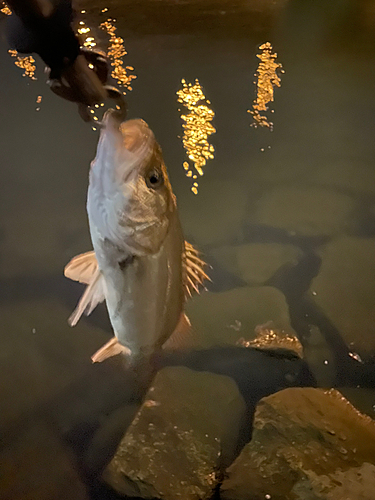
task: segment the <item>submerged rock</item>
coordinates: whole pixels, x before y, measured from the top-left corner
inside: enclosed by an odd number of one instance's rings
[[[76,469],[74,458],[72,454],[60,441],[53,431],[44,422],[38,422],[33,426],[20,432],[18,439],[3,447],[0,452],[0,476],[1,480],[0,491],[0,497],[5,500],[64,500],[68,499],[81,500],[88,500],[89,497]]]
[[[339,187],[354,192],[374,194],[375,190],[375,173],[372,161],[366,161],[356,158],[353,162],[353,158],[341,158],[333,158],[328,164],[324,162],[316,168],[313,173],[313,180],[318,183],[331,186],[335,188]]]
[[[55,397],[78,377],[92,364],[90,357],[109,337],[98,328],[93,327],[83,320],[73,333],[67,322],[70,312],[69,308],[63,306],[57,300],[45,299],[6,302],[0,305],[0,313],[3,331],[8,333],[0,336],[1,361],[0,366],[0,399],[2,405],[0,415],[0,426],[11,426],[23,414],[39,407],[51,398]]]
[[[285,334],[296,335],[290,324],[289,309],[283,294],[274,287],[265,286],[263,287],[241,287],[225,292],[216,293],[210,292],[201,294],[188,302],[186,309],[194,330],[194,345],[198,347],[207,347],[215,345],[235,344],[243,340],[250,340],[256,338],[256,327],[272,321],[274,328]]]
[[[241,454],[228,469],[228,478],[222,483],[221,494],[225,500],[263,500],[268,497],[274,500],[334,500],[347,498],[354,499],[372,500],[375,483],[375,423],[368,417],[361,414],[336,390],[288,389],[263,399],[258,406],[255,417],[252,441],[244,448]]]
[[[302,236],[310,236],[331,235],[341,232],[346,228],[350,216],[354,209],[354,201],[350,196],[323,188],[307,188],[299,187],[278,187],[269,191],[258,200],[255,210],[250,216],[249,223],[265,225],[286,230],[290,233]]]
[[[246,212],[247,202],[247,191],[238,183],[231,181],[223,181],[213,180],[202,189],[198,196],[192,199],[189,192],[189,198],[185,201],[188,208],[186,217],[184,207],[185,205],[183,197],[179,197],[179,204],[184,230],[187,237],[192,238],[197,242],[198,246],[224,242],[229,242],[240,237],[242,222]]]
[[[215,249],[212,253],[218,264],[228,271],[234,274],[250,285],[261,285],[265,283],[275,275],[277,271],[286,266],[295,266],[299,261],[302,255],[302,251],[296,246],[276,243],[252,243],[252,244],[233,246],[227,246]]]
[[[220,478],[218,471],[233,459],[240,427],[245,413],[245,404],[234,381],[224,376],[206,373],[198,373],[183,367],[165,368],[158,373],[146,397],[145,401],[122,440],[114,457],[103,473],[104,481],[122,495],[146,498],[160,498],[167,500],[181,498],[185,500],[209,498]]]
[[[207,349],[187,351],[163,352],[154,356],[154,363],[157,368],[168,366],[185,366],[194,370],[215,373],[231,377],[236,383],[251,413],[260,399],[273,393],[289,387],[316,387],[316,381],[307,364],[295,351],[283,348],[263,348],[227,346]]]
[[[368,239],[349,237],[341,237],[332,241],[320,250],[322,265],[319,273],[313,281],[310,287],[310,294],[312,299],[320,308],[337,330],[351,349],[361,355],[373,355],[375,351],[375,337],[374,333],[375,317],[375,239]]]
[[[259,325],[255,328],[256,338],[249,341],[240,341],[239,343],[247,347],[252,347],[278,349],[276,348],[288,349],[296,353],[301,359],[303,356],[303,347],[297,336],[289,333],[278,331],[274,326],[273,322],[270,321],[262,325]]]
[[[74,254],[76,250],[71,248],[76,239],[83,244],[83,248],[90,247],[89,237],[86,217],[80,202],[75,202],[70,197],[70,202],[61,211],[61,205],[54,206],[50,203],[43,203],[38,195],[38,207],[34,198],[31,203],[27,203],[27,211],[18,203],[7,216],[2,215],[2,229],[4,233],[4,237],[1,242],[0,275],[2,279],[20,279],[33,276],[37,278],[48,275],[53,277],[61,275],[64,266]]]

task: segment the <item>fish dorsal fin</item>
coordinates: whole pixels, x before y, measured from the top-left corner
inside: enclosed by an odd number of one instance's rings
[[[185,241],[185,247],[183,255],[184,283],[185,300],[189,298],[195,293],[199,293],[199,287],[203,285],[204,280],[208,280],[211,281],[209,277],[205,272],[204,269],[207,265],[199,256],[199,252],[195,249],[193,245]]]
[[[91,282],[92,278],[98,269],[98,264],[94,250],[76,256],[66,265],[64,269],[64,273],[65,277],[77,282],[88,284]]]
[[[64,275],[69,278],[76,281],[87,284],[87,286],[75,309],[70,317],[68,321],[71,326],[75,326],[83,314],[87,316],[92,312],[99,303],[105,301],[106,289],[104,278],[99,268],[96,258],[95,253],[92,251],[74,257],[67,265],[64,270]]]

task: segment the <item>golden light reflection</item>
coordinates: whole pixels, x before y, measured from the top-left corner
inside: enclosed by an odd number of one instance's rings
[[[7,15],[11,15],[12,13],[12,12],[8,6],[5,2],[1,2],[1,6],[0,10],[3,14]]]
[[[254,121],[251,125],[256,128],[259,126],[269,128],[271,131],[273,128],[273,124],[263,112],[267,112],[269,108],[269,103],[274,101],[274,87],[281,87],[281,79],[277,72],[284,73],[282,65],[276,61],[277,53],[272,53],[273,49],[271,43],[267,42],[260,46],[261,53],[256,55],[260,60],[255,76],[257,77],[256,88],[256,99],[254,100],[252,109],[247,111],[253,116]]]
[[[83,46],[89,48],[94,48],[97,44],[94,37],[91,33],[91,29],[83,22],[85,21],[79,21],[79,26],[77,30],[79,34],[80,36],[81,34],[82,44]]]
[[[33,80],[36,80],[35,73],[36,69],[35,60],[32,56],[20,56],[17,51],[13,49],[9,49],[8,52],[15,60],[15,65],[20,68],[24,71],[22,76],[27,77]],[[1,12],[6,15],[11,15],[12,12],[5,2],[1,2]]]
[[[111,76],[118,82],[116,83],[128,91],[132,91],[131,81],[136,79],[136,75],[129,73],[135,70],[132,66],[125,66],[124,63],[123,58],[127,53],[124,46],[124,40],[120,37],[116,35],[115,19],[109,19],[99,25],[109,36],[109,46],[107,52],[112,68]]]
[[[194,85],[183,80],[181,82],[183,87],[177,93],[179,103],[183,104],[190,113],[181,115],[183,122],[184,135],[182,141],[189,161],[184,161],[183,166],[187,177],[197,179],[196,171],[201,177],[204,173],[203,168],[209,160],[214,158],[214,147],[208,141],[208,137],[216,132],[216,130],[211,123],[215,115],[214,111],[208,106],[212,103],[205,97],[202,87],[197,78]],[[194,182],[190,190],[195,194],[198,194],[198,182]]]
[[[270,321],[264,324],[258,325],[255,328],[256,339],[250,340],[245,340],[244,338],[240,338],[236,344],[246,347],[271,348],[284,348],[295,351],[300,357],[303,357],[303,348],[300,342],[296,336],[288,332],[276,328],[272,321]]]
[[[31,56],[19,56],[17,51],[9,48],[8,52],[11,56],[15,58],[15,65],[20,68],[24,70],[24,72],[22,76],[28,77],[33,80],[36,80],[35,74],[36,68],[35,63],[35,59]]]
[[[38,95],[36,100],[36,104],[38,105],[36,108],[36,111],[40,111],[41,107],[40,109],[40,106],[39,106],[41,102],[42,100],[42,96],[40,95]]]

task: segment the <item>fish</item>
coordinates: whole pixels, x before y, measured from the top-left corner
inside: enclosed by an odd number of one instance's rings
[[[210,279],[204,270],[206,265],[193,245],[184,240],[175,197],[172,190],[162,152],[154,134],[145,121],[136,118],[119,123],[115,112],[108,110],[104,117],[96,154],[90,168],[87,207],[89,226],[93,250],[74,257],[63,270],[67,278],[86,284],[86,288],[76,308],[68,321],[71,326],[75,326],[83,314],[90,315],[97,305],[105,300],[114,334],[113,338],[92,356],[93,362],[100,362],[109,357],[122,353],[130,362],[152,354],[163,346],[171,349],[183,346],[190,330],[190,323],[184,312],[185,301],[202,287],[204,280]]]

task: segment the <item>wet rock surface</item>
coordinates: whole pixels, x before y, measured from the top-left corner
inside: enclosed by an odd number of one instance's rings
[[[288,389],[263,399],[258,406],[255,417],[252,441],[244,448],[241,454],[229,468],[227,472],[228,476],[221,486],[221,497],[227,500],[258,500],[268,498],[279,500],[304,500],[308,498],[316,500],[346,498],[354,499],[361,498],[370,500],[373,496],[375,464],[375,423],[368,417],[361,414],[338,392],[334,390],[305,389]]]
[[[267,191],[257,202],[254,212],[249,214],[249,222],[283,229],[293,234],[305,236],[330,235],[336,234],[345,230],[355,206],[353,199],[347,195],[323,188],[307,187],[278,187]]]
[[[192,323],[194,332],[194,345],[201,347],[206,347],[223,344],[236,344],[240,339],[249,340],[256,338],[256,327],[272,321],[274,327],[283,332],[296,335],[290,324],[289,311],[284,295],[274,287],[265,286],[263,287],[239,287],[226,292],[214,293],[208,292],[196,297],[187,304],[186,311]]]
[[[290,350],[294,352],[302,359],[303,357],[303,347],[296,335],[293,335],[284,331],[278,331],[274,326],[273,322],[271,321],[262,325],[259,325],[255,328],[256,338],[250,341],[243,341],[242,343],[247,347],[254,347],[264,349],[277,349],[277,348]]]
[[[225,246],[212,251],[212,254],[218,264],[228,271],[236,275],[245,282],[250,285],[260,285],[264,284],[275,275],[276,272],[287,266],[293,266],[297,264],[302,255],[302,251],[297,247],[290,245],[274,243],[252,243],[252,244],[233,246]]]
[[[173,367],[160,370],[140,410],[122,440],[114,457],[103,473],[104,481],[121,495],[169,499],[181,498],[188,499],[201,499],[210,497],[220,478],[219,470],[233,459],[239,431],[245,411],[245,404],[235,383],[228,377],[205,373],[197,373],[183,367]]]
[[[369,239],[349,237],[341,237],[333,240],[318,251],[322,259],[322,264],[318,274],[311,284],[309,292],[311,298],[335,327],[351,350],[365,356],[375,354],[375,338],[374,334],[375,314],[375,262],[374,258],[375,252],[375,242],[373,238]]]

